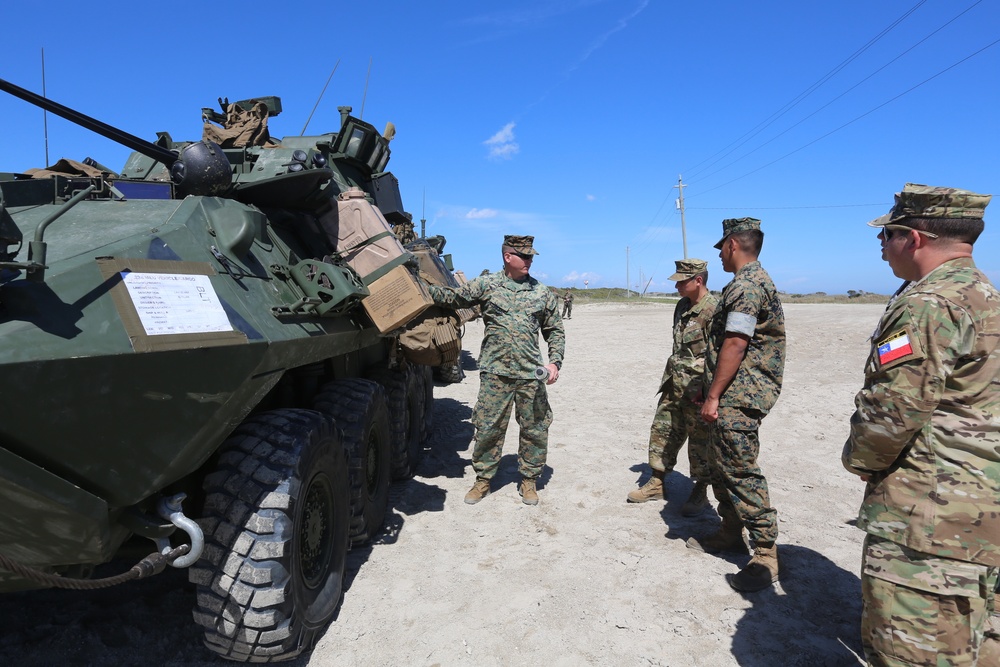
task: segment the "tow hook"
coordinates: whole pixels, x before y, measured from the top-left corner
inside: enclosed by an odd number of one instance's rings
[[[157,511],[162,518],[169,521],[175,526],[188,534],[191,543],[190,551],[169,563],[172,567],[183,568],[191,566],[199,559],[204,547],[204,535],[202,530],[195,521],[185,516],[182,510],[182,503],[187,494],[180,493],[169,498],[165,497],[160,499],[157,506]],[[173,549],[167,538],[158,538],[154,540],[161,554],[167,555]]]

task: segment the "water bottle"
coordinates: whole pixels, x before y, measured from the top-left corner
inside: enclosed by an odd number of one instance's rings
[[[534,378],[539,381],[547,381],[549,377],[549,371],[544,366],[540,366],[535,369],[534,374]]]

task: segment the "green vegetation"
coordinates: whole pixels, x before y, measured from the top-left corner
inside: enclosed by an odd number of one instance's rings
[[[561,297],[567,290],[573,293],[575,305],[590,303],[610,302],[647,303],[675,303],[680,297],[675,293],[648,293],[642,296],[633,291],[627,294],[624,288],[595,288],[591,289],[561,288],[555,288]],[[824,292],[801,294],[779,293],[783,303],[803,303],[884,304],[889,300],[888,296],[857,290],[849,290],[847,294],[828,294]],[[712,290],[717,296],[720,291]]]

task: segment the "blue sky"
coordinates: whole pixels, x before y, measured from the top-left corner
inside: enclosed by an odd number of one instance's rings
[[[59,1],[4,4],[0,77],[40,93],[42,48],[48,97],[149,140],[166,130],[177,140],[201,138],[200,109],[218,99],[280,95],[285,111],[270,124],[272,136],[298,135],[338,59],[337,68],[307,133],[333,131],[339,124],[337,105],[348,105],[380,129],[390,120],[398,128],[389,168],[400,180],[405,207],[433,233],[445,235],[457,266],[471,276],[498,267],[503,234],[534,234],[539,253],[532,275],[553,286],[619,286],[649,281],[650,290],[672,290],[673,261],[684,256],[680,216],[676,206],[678,176],[684,176],[686,255],[710,260],[710,287],[718,290],[728,281],[713,247],[725,217],[760,217],[766,236],[761,260],[781,290],[791,293],[865,291],[890,293],[899,282],[880,258],[875,232],[864,223],[888,210],[894,193],[909,181],[1000,194],[1000,9],[996,0],[872,0],[668,3],[651,0],[517,0],[493,4],[452,1],[415,3],[255,2],[232,4],[107,2],[92,6]],[[4,135],[0,171],[25,170],[45,162],[42,111],[0,93]],[[120,169],[129,151],[48,114],[49,159],[88,157]],[[987,210],[987,228],[976,247],[977,263],[1000,284],[1000,201]]]

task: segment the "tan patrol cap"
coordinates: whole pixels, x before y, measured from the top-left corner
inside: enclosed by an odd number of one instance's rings
[[[525,235],[505,235],[503,245],[507,246],[519,253],[527,255],[536,255],[540,254],[533,248],[533,236]]]
[[[908,218],[982,219],[986,207],[991,199],[991,195],[979,194],[966,190],[907,183],[901,192],[895,194],[895,204],[889,213],[869,222],[869,226],[880,227],[890,224],[896,224]]]
[[[691,258],[692,259],[675,260],[676,271],[673,275],[669,276],[668,280],[675,281],[681,281],[689,279],[699,274],[704,273],[707,269],[707,261],[704,260]]]
[[[750,217],[735,219],[727,219],[723,220],[723,237],[713,246],[717,249],[721,249],[723,243],[728,236],[736,232],[752,230],[760,230],[761,220]]]

